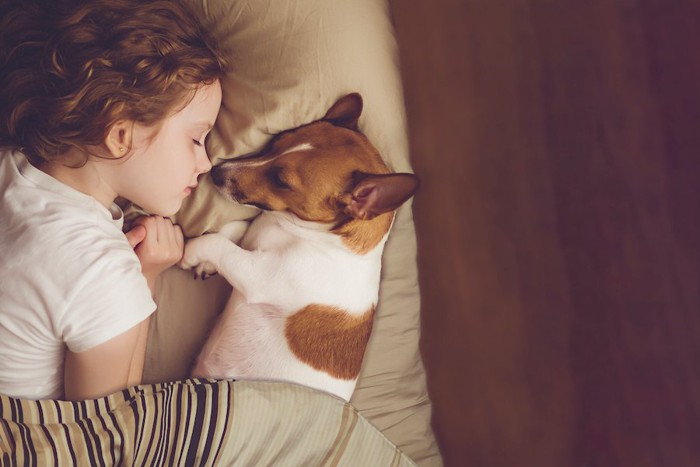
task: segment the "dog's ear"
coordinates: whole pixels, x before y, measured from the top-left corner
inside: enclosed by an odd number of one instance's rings
[[[397,173],[379,175],[361,174],[358,181],[351,191],[348,202],[344,209],[346,214],[357,219],[369,220],[379,215],[396,209],[413,195],[418,188],[419,182],[415,175],[407,173]]]
[[[358,121],[363,109],[363,102],[360,93],[352,93],[342,97],[336,101],[323,118],[323,120],[328,121],[335,125],[347,128],[356,131],[358,130]]]

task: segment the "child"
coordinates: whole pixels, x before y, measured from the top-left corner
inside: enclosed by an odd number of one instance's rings
[[[183,256],[182,231],[166,218],[178,210],[184,198],[195,188],[198,176],[211,168],[203,143],[214,122],[222,100],[219,79],[223,76],[225,64],[188,11],[177,1],[109,0],[4,1],[0,9],[0,283],[0,394],[30,399],[63,398],[74,400],[103,396],[141,381],[149,317],[156,307],[151,297],[156,276]],[[122,234],[123,213],[114,202],[117,197],[128,199],[154,215],[137,219],[132,231]]]

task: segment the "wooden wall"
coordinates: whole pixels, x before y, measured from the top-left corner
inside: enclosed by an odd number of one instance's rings
[[[422,346],[434,408],[434,424],[447,466],[581,466],[687,467],[700,465],[700,221],[700,1],[685,0],[391,0],[401,55],[413,164],[424,185],[413,203],[419,243],[423,333]]]

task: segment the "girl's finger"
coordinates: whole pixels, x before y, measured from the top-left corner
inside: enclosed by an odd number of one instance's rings
[[[176,244],[180,252],[184,249],[184,235],[181,226],[177,225],[175,225],[175,232]]]
[[[156,216],[157,228],[157,240],[159,244],[163,243],[168,241],[168,230],[170,222],[169,220],[160,216]]]
[[[143,241],[143,245],[152,245],[157,239],[157,226],[156,221],[153,216],[142,216],[135,220],[134,223],[136,225],[142,225],[146,230],[146,235]]]
[[[176,246],[177,242],[177,238],[176,234],[177,230],[177,226],[174,225],[171,220],[168,219],[168,241],[171,246]]]
[[[125,233],[125,235],[132,249],[136,247],[141,241],[143,241],[146,235],[146,229],[141,225],[135,225],[131,230]]]
[[[169,250],[173,250],[177,248],[177,238],[176,234],[177,228],[168,218],[167,223],[167,242]]]

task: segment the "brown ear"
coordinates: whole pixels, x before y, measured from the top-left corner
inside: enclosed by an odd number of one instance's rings
[[[379,215],[396,209],[413,195],[417,189],[419,184],[418,179],[415,175],[407,173],[395,173],[397,174],[374,175],[364,174],[352,191],[350,201],[345,208],[345,213],[357,219],[369,220]]]
[[[358,93],[352,93],[338,99],[327,112],[323,119],[332,123],[337,126],[343,127],[357,131],[359,118],[362,112],[363,105],[362,96]]]

